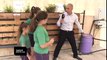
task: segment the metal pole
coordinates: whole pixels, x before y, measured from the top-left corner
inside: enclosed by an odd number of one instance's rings
[[[83,13],[83,18],[82,29],[84,29],[84,25],[85,15],[85,9]]]

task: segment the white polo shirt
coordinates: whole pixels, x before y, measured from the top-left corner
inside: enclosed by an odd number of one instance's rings
[[[67,12],[64,13],[65,16],[63,20],[65,21],[61,24],[60,22],[62,19],[62,14],[60,17],[58,21],[57,22],[57,26],[58,26],[62,27],[59,29],[69,31],[73,31],[73,27],[74,23],[78,26],[79,30],[79,32],[81,32],[82,34],[83,31],[81,26],[78,20],[78,16],[74,13],[73,13],[70,15],[67,14]]]

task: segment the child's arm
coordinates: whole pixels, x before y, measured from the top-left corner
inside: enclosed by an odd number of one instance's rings
[[[42,48],[46,48],[50,46],[54,43],[54,39],[53,37],[50,41],[42,45],[39,46]]]
[[[46,42],[46,38],[49,38],[47,37],[46,37],[43,30],[42,29],[38,31],[40,32],[35,32],[34,35],[34,40],[36,40],[37,39],[39,44],[41,48],[46,48],[52,45],[54,41],[54,39],[52,39],[48,42]]]
[[[20,44],[22,47],[26,47],[26,45],[24,44],[26,44],[24,36],[23,38],[22,36],[20,40]]]

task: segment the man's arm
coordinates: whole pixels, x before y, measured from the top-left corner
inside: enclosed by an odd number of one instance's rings
[[[60,17],[58,21],[57,22],[57,26],[59,26],[60,27],[64,20],[62,20],[62,15],[60,15]]]
[[[78,16],[75,21],[75,23],[77,26],[79,30],[79,32],[83,33],[83,30],[78,20]]]

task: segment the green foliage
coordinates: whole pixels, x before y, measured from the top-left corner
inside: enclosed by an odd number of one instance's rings
[[[47,12],[50,13],[51,13],[55,12],[56,8],[56,5],[54,4],[49,4],[49,6],[47,7],[45,7]]]
[[[12,13],[13,11],[13,7],[11,6],[5,6],[4,8],[4,12],[8,13]]]
[[[66,10],[66,5],[65,4],[63,5],[65,12]]]
[[[24,12],[27,13],[31,12],[30,11],[30,6],[27,6],[27,7]]]

